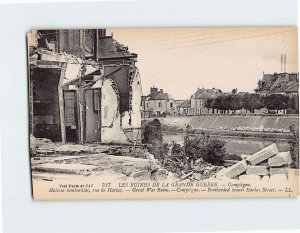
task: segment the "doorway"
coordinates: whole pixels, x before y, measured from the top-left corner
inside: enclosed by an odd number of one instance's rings
[[[95,88],[93,89],[85,89],[85,138],[85,142],[90,143],[97,142],[101,142],[101,89],[99,88]]]
[[[66,137],[66,142],[77,142],[78,140],[78,129],[77,110],[76,91],[74,90],[65,90],[64,93],[64,97],[65,117]]]

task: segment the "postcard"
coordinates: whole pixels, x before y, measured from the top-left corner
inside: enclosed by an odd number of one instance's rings
[[[33,30],[27,34],[28,65],[29,132],[31,171],[33,196],[35,200],[111,199],[225,198],[260,197],[297,197],[299,193],[299,88],[297,27],[221,27],[217,28],[132,28]]]

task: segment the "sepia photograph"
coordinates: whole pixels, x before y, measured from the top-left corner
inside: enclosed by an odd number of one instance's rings
[[[299,193],[299,88],[297,27],[204,27],[200,28],[117,28],[95,29],[34,29],[27,34],[28,70],[28,85],[30,158],[33,198],[37,200],[102,199],[203,198],[282,197],[297,197]]]

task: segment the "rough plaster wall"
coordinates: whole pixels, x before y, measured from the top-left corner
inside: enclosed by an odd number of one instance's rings
[[[64,83],[65,83],[77,78],[79,76],[81,68],[81,64],[73,64],[67,63],[66,71],[65,72],[65,76],[63,82]]]
[[[122,128],[130,128],[131,126],[129,125],[130,117],[129,113],[130,112],[126,111],[123,113],[122,114],[121,118]]]
[[[120,123],[120,116],[118,108],[118,98],[116,93],[112,86],[113,84],[112,80],[108,79],[103,82],[103,85],[101,91],[101,126],[102,124],[101,133],[101,139],[102,143],[126,143],[127,139],[124,133],[121,128]]]
[[[119,115],[114,119],[113,124],[113,126],[111,127],[105,127],[101,129],[101,142],[104,143],[126,143],[128,142],[127,138],[124,133],[120,126],[120,115]]]
[[[133,75],[132,85],[131,83],[132,89],[132,96],[131,94],[132,102],[132,110],[128,112],[126,111],[122,117],[122,127],[125,128],[140,128],[141,126],[141,120],[140,107],[142,90],[140,78],[138,72],[139,71],[136,71],[134,77]],[[131,124],[129,124],[129,120],[131,117]]]
[[[110,127],[118,113],[118,102],[117,104],[118,99],[116,94],[113,88],[112,87],[112,81],[108,79],[103,82],[103,84],[101,94],[101,118],[102,116],[101,123],[102,127]]]
[[[84,75],[87,75],[92,73],[99,69],[99,67],[92,65],[86,65],[70,63],[67,63],[66,71],[65,72],[65,76],[63,82],[63,84],[69,83],[71,81],[76,79],[80,76],[83,69],[85,70]]]

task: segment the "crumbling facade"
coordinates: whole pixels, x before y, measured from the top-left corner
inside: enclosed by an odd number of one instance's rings
[[[135,64],[137,55],[129,52],[127,47],[119,43],[111,36],[107,36],[105,29],[90,29],[86,30],[52,30],[32,31],[28,37],[29,65],[30,80],[29,87],[30,119],[30,133],[37,137],[44,137],[56,141],[60,141],[64,144],[68,142],[83,143],[92,143],[96,142],[103,143],[139,143],[141,139],[141,118],[140,113],[141,91],[141,82],[139,72]]]

